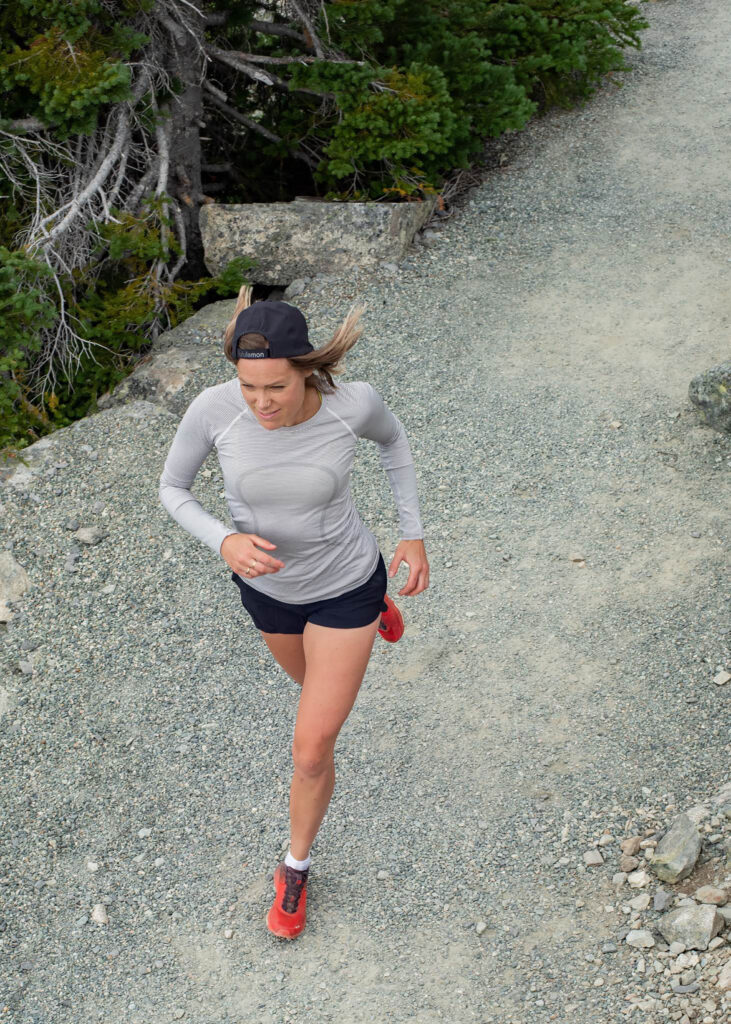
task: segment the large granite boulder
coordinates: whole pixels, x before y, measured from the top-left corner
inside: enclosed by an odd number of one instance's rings
[[[254,282],[271,285],[288,284],[296,279],[341,272],[356,266],[372,266],[381,261],[398,262],[404,255],[415,234],[425,223],[434,209],[436,199],[405,203],[359,203],[319,201],[300,197],[291,202],[231,205],[225,204],[204,204],[200,211],[200,224],[207,267],[212,274],[218,273],[236,256],[244,255],[257,260],[259,264],[247,273]]]
[[[703,422],[707,425],[722,432],[731,433],[731,362],[726,362],[699,374],[691,381],[688,392],[690,401],[696,406]]]

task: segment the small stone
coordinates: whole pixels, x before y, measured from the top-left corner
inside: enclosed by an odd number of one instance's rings
[[[598,845],[602,847],[608,846],[614,842],[614,837],[609,834],[604,834],[599,837],[598,841]]]
[[[64,529],[71,531],[75,531],[79,529],[80,525],[79,521],[73,518],[69,518],[63,523]]]
[[[629,945],[636,948],[652,948],[655,944],[655,940],[650,931],[646,929],[638,929],[629,931],[624,941]]]
[[[93,526],[91,527],[83,527],[75,531],[74,536],[79,542],[89,546],[93,546],[101,542],[106,536],[106,532],[99,527]]]
[[[106,909],[103,903],[94,904],[91,915],[91,919],[96,923],[106,925],[109,921]]]
[[[719,686],[723,686],[731,680],[731,673],[724,670],[718,673],[713,678],[714,683]]]
[[[725,943],[725,939],[720,936],[715,936],[710,942],[708,946],[708,950],[711,951],[722,947]]]
[[[377,880],[387,880],[389,877],[389,872],[384,869],[379,869],[376,875]]]
[[[487,923],[483,921],[479,921],[475,926],[475,930],[478,936],[481,936],[487,929]]]
[[[227,939],[231,939],[232,938],[234,933],[233,929],[229,928],[225,928],[223,933],[225,938]]]
[[[140,828],[137,834],[139,838],[147,838],[151,836],[152,830],[151,828]]]
[[[306,281],[302,278],[298,278],[291,282],[284,291],[283,298],[285,300],[301,295],[306,290]]]
[[[641,838],[640,836],[632,836],[621,841],[620,846],[621,851],[628,856],[632,857],[636,855],[640,848]]]
[[[620,872],[615,873],[612,877],[612,883],[615,887],[619,887],[623,886],[626,881],[627,877],[627,872]]]
[[[22,674],[27,675],[33,675],[33,666],[31,662],[22,659],[19,663],[19,668]]]
[[[185,1010],[181,1008],[174,1008],[172,1014],[174,1019],[182,1019],[185,1013]]]
[[[86,867],[88,871],[94,872],[98,871],[100,866],[98,862],[91,860],[86,860]]]
[[[629,901],[629,905],[635,910],[639,911],[647,909],[650,903],[651,898],[648,893],[644,893],[635,897]]]
[[[639,870],[628,874],[627,881],[630,887],[637,888],[643,887],[649,884],[650,880],[649,874],[643,870]]]
[[[602,948],[602,953],[608,954],[617,952],[618,948],[616,944],[610,941],[603,944],[601,948]]]
[[[731,957],[729,959],[721,970],[717,983],[717,987],[723,992],[731,991]]]
[[[702,903],[721,906],[727,903],[727,895],[723,890],[711,885],[705,885],[696,890],[694,894],[694,898]]]
[[[601,866],[604,862],[603,857],[599,851],[593,848],[592,850],[586,851],[583,856],[584,863],[588,866]]]
[[[620,869],[628,874],[631,872],[636,870],[640,863],[639,859],[635,856],[629,855],[625,855],[620,858]]]
[[[653,910],[660,912],[664,912],[672,903],[672,895],[663,890],[657,890],[654,895],[653,900]]]

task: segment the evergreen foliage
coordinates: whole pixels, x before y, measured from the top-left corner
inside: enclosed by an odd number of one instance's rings
[[[196,211],[212,194],[230,201],[269,201],[312,192],[333,199],[416,200],[437,192],[452,169],[470,166],[487,138],[520,129],[539,108],[585,99],[608,72],[624,69],[623,47],[638,47],[645,22],[635,4],[619,0],[313,0],[262,7],[253,0],[211,0],[195,5],[179,0],[18,0],[0,7],[0,312],[3,322],[0,356],[0,447],[20,446],[94,408],[97,396],[119,380],[159,331],[187,316],[205,297],[235,293],[249,265],[237,260],[216,280],[202,276]]]

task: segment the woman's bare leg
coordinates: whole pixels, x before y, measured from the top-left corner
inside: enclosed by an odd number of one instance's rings
[[[301,686],[305,677],[305,658],[302,634],[271,634],[262,632],[262,636],[272,654],[277,662],[291,678]]]
[[[303,634],[305,672],[296,721],[293,746],[294,771],[290,791],[290,849],[293,857],[301,861],[306,858],[326,812],[333,792],[335,778],[333,754],[337,736],[355,701],[366,670],[381,616],[368,626],[351,629],[336,629],[308,623]]]

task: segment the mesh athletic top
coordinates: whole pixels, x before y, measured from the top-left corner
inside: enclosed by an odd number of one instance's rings
[[[247,407],[237,377],[206,389],[191,402],[180,423],[168,454],[160,481],[160,501],[180,525],[219,554],[224,538],[233,533],[255,533],[277,546],[270,554],[284,562],[282,570],[252,579],[241,577],[247,585],[282,602],[298,604],[335,597],[365,583],[375,570],[380,556],[376,539],[361,521],[350,492],[350,474],[358,438],[363,437],[376,442],[398,507],[400,532],[403,539],[423,538],[413,460],[403,426],[371,385],[364,382],[340,384],[332,394],[324,394],[321,407],[308,421],[267,431]],[[225,493],[233,524],[229,528],[203,508],[190,489],[200,466],[215,446],[222,471]]]

